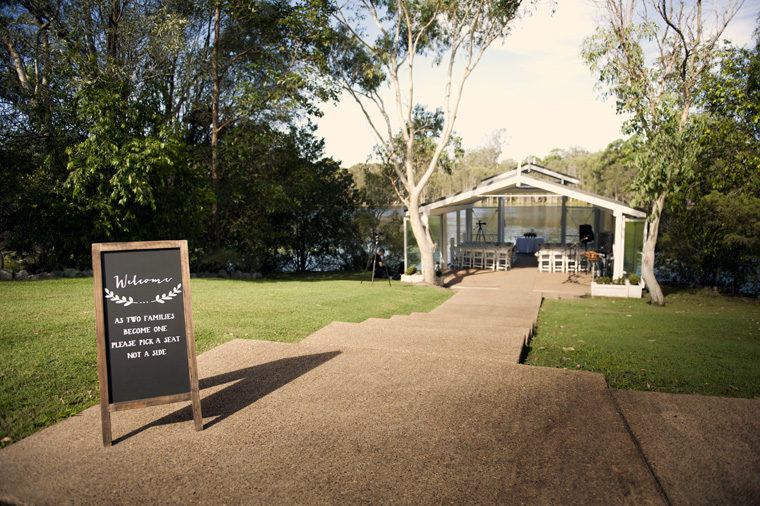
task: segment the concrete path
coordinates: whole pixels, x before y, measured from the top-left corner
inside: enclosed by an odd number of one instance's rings
[[[191,409],[180,404],[114,413],[112,420],[115,446],[102,448],[97,406],[0,451],[0,501],[15,504],[454,504],[700,505],[760,503],[760,401],[611,391],[600,374],[518,365],[518,360],[538,315],[544,284],[554,296],[568,296],[578,288],[549,282],[531,268],[450,278],[457,293],[432,313],[368,320],[360,324],[334,322],[298,344],[235,340],[199,356],[204,431],[194,432]]]

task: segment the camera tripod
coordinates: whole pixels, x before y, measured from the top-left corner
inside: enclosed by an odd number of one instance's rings
[[[377,261],[377,254],[379,242],[379,234],[375,233],[374,236],[374,244],[372,252],[368,260],[367,264],[365,268],[365,274],[360,282],[363,283],[366,272],[372,263],[371,285],[374,285],[375,271],[377,267],[376,263]],[[387,268],[387,262],[382,267],[385,271],[386,276],[388,280],[389,286],[392,286],[391,282],[390,275]]]
[[[577,278],[577,272],[579,268],[578,248],[578,244],[577,242],[572,245],[572,250],[575,254],[575,272],[568,270],[568,278],[562,284],[569,283],[580,283]]]
[[[485,241],[485,234],[482,227],[487,223],[480,220],[479,219],[477,223],[478,229],[476,235],[476,241]]]

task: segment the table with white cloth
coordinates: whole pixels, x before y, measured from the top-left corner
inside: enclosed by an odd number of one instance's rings
[[[529,254],[537,252],[542,244],[549,238],[546,237],[516,237],[516,249],[517,253],[525,253]]]

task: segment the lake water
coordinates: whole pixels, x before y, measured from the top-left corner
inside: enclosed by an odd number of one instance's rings
[[[515,242],[515,237],[521,237],[532,229],[538,237],[548,237],[547,242],[554,243],[560,243],[561,236],[562,206],[505,206],[505,217],[504,238],[505,242]],[[475,207],[473,211],[473,239],[478,233],[478,222],[482,222],[482,230],[486,241],[495,241],[497,237],[498,217],[498,209],[494,207]],[[594,225],[594,210],[590,207],[567,207],[566,242],[574,242],[578,240],[579,225],[588,224]],[[457,232],[456,214],[451,212],[447,217],[447,245]],[[465,212],[461,211],[461,234],[465,235]],[[437,223],[432,225],[437,230],[441,226]],[[461,241],[468,239],[462,236]]]

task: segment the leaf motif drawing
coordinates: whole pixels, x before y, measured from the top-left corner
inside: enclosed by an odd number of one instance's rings
[[[135,304],[132,296],[128,298],[125,296],[120,297],[119,295],[113,292],[106,288],[103,288],[106,294],[106,298],[118,304],[124,304],[125,307],[130,305]]]
[[[137,303],[133,299],[133,297],[120,296],[107,288],[104,288],[106,299],[110,300],[118,304],[123,304],[125,307]],[[181,288],[182,284],[181,283],[167,293],[157,294],[154,300],[149,302],[157,302],[163,304],[167,301],[172,299],[182,292]]]
[[[160,295],[156,295],[156,299],[150,302],[157,302],[162,304],[166,301],[170,300],[177,296],[181,291],[181,283],[173,289],[167,293],[164,293]]]

